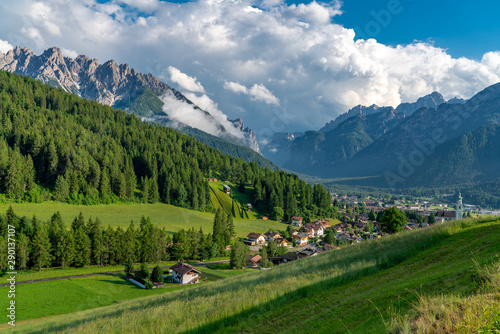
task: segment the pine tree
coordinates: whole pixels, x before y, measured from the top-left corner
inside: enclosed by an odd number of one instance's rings
[[[76,216],[74,220],[72,223],[72,230],[76,231],[77,230],[80,228],[82,228],[85,232],[85,222],[84,217],[82,212],[80,212],[77,218]]]
[[[266,247],[262,247],[261,250],[261,254],[262,260],[261,258],[261,263],[266,264],[264,263],[268,262],[268,254],[267,249]]]
[[[148,279],[149,279],[150,276],[149,269],[146,262],[145,264],[144,262],[140,264],[140,269],[136,274],[136,276],[145,280]]]
[[[124,271],[126,275],[130,276],[134,275],[135,272],[134,265],[133,261],[130,259],[128,259],[125,265],[125,267]]]
[[[6,238],[4,238],[1,234],[0,237],[0,270],[3,271],[7,269],[8,261],[7,242]]]
[[[148,177],[142,179],[142,193],[143,203],[148,203],[149,201],[149,186],[150,186]]]
[[[122,173],[121,172],[119,178],[118,183],[119,181],[118,189],[119,195],[122,199],[123,198],[127,197],[127,184],[125,175]]]
[[[89,239],[87,235],[84,231],[84,228],[80,226],[74,232],[74,239],[75,251],[74,262],[76,267],[82,267],[89,264],[90,260],[90,243]]]
[[[230,239],[235,237],[236,235],[235,228],[233,220],[233,218],[231,215],[227,215],[227,223],[226,223],[228,235],[226,246],[229,242]]]
[[[139,237],[140,245],[141,262],[153,262],[155,259],[155,245],[152,239],[153,237],[153,231],[154,227],[149,217],[146,219],[142,216],[141,223],[141,229]]]
[[[186,207],[186,203],[188,196],[186,189],[183,184],[180,184],[178,191],[178,195],[177,200],[178,206],[185,207]]]
[[[32,257],[35,267],[37,267],[40,271],[43,266],[50,266],[52,259],[51,250],[51,246],[47,229],[44,224],[40,224],[37,229],[36,232],[32,247],[33,250]]]
[[[151,280],[154,282],[159,282],[159,283],[163,282],[164,278],[163,276],[163,272],[159,265],[157,265],[153,270],[151,276]]]
[[[18,270],[19,269],[26,269],[29,258],[30,248],[30,243],[28,238],[24,233],[20,233],[17,240],[16,245],[16,252],[17,259],[16,261]]]
[[[149,181],[150,185],[149,190],[149,200],[151,203],[155,203],[159,201],[160,197],[159,194],[158,183],[156,178],[150,178]]]
[[[241,268],[245,266],[247,253],[246,247],[242,242],[238,241],[234,244],[234,245],[231,251],[230,258],[230,264],[231,268]]]
[[[226,238],[226,229],[225,214],[221,208],[219,208],[216,213],[214,218],[213,229],[213,235],[212,233],[213,242],[218,246],[219,250],[223,250],[226,246],[225,242]]]
[[[63,268],[70,266],[73,262],[75,254],[75,248],[74,241],[73,232],[69,231],[64,231],[56,249],[56,256],[58,263],[60,263]]]
[[[376,216],[374,211],[375,210],[371,209],[369,215],[368,214],[368,219],[372,221],[376,220]]]
[[[267,248],[267,255],[271,257],[274,257],[278,255],[278,246],[276,242],[274,240],[270,240],[268,243],[267,247],[263,247],[263,248]]]
[[[96,265],[102,266],[102,260],[104,251],[103,238],[103,231],[99,226],[96,231],[93,234],[93,236],[91,242],[91,250],[93,261]]]
[[[101,198],[104,203],[110,204],[112,191],[111,190],[111,185],[107,168],[104,168],[101,174],[101,181],[100,188]]]

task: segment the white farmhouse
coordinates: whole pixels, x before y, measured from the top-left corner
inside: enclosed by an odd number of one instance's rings
[[[201,271],[195,268],[188,264],[180,262],[170,267],[172,271],[172,279],[173,281],[181,284],[185,284],[198,283],[200,277]]]

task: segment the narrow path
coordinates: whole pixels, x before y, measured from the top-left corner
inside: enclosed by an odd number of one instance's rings
[[[98,275],[107,275],[111,274],[122,273],[124,270],[116,270],[114,271],[110,271],[82,274],[63,276],[45,278],[23,281],[16,281],[16,285],[33,283],[51,281],[67,279],[75,278],[80,277],[84,277]],[[210,264],[216,264],[229,263],[229,260],[223,260],[219,261],[205,262],[200,262],[192,264],[193,265],[205,267]],[[0,285],[0,287],[9,286],[11,283],[4,283]],[[162,269],[170,268],[170,266],[161,266]],[[154,269],[154,267],[151,267],[150,270]],[[140,269],[135,269],[138,270]]]

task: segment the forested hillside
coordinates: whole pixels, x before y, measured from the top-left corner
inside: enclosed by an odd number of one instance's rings
[[[60,201],[85,204],[108,203],[118,201],[162,202],[195,209],[210,209],[210,197],[206,178],[211,176],[237,183],[251,183],[256,189],[252,195],[256,205],[261,212],[271,214],[275,207],[282,208],[285,220],[293,215],[330,214],[330,198],[324,187],[318,185],[314,189],[295,175],[261,168],[254,162],[246,163],[241,159],[222,154],[218,151],[172,129],[157,125],[143,124],[137,117],[116,109],[74,96],[27,77],[23,77],[0,71],[0,192],[10,199],[36,201],[53,198]]]

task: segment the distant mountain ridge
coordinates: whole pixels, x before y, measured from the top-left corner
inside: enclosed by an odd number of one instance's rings
[[[440,93],[435,92],[423,97],[412,103],[403,103],[396,108],[373,106],[357,106],[327,124],[318,131],[306,131],[303,136],[292,138],[288,137],[282,146],[277,145],[273,147],[282,148],[281,156],[278,148],[274,153],[275,157],[280,157],[280,165],[286,169],[326,179],[338,179],[337,183],[385,188],[411,188],[462,187],[469,189],[474,186],[484,189],[486,195],[480,195],[488,199],[487,189],[496,189],[500,179],[500,158],[498,154],[500,150],[499,132],[500,120],[500,83],[486,88],[468,100],[453,98],[447,102]]]
[[[393,110],[393,107],[380,107],[374,104],[368,107],[360,105],[354,107],[347,112],[338,116],[336,119],[331,121],[324,126],[318,131],[323,132],[328,132],[336,128],[340,124],[346,120],[352,117],[362,114],[366,115],[389,110]]]
[[[385,108],[375,108],[383,111],[368,114],[360,113],[342,122],[332,130],[327,132],[313,131],[309,131],[303,136],[296,139],[291,145],[291,155],[288,161],[284,162],[284,167],[290,169],[305,173],[324,176],[323,171],[331,169],[335,165],[348,160],[368,146],[383,135],[397,126],[404,120],[404,114],[390,107]]]
[[[164,125],[174,127],[179,124],[168,117],[163,107],[165,103],[163,96],[168,96],[176,101],[187,104],[200,113],[199,117],[217,125],[218,136],[229,141],[233,144],[249,147],[255,151],[260,152],[256,137],[252,130],[244,127],[241,119],[233,121],[228,119],[228,124],[233,124],[235,128],[230,132],[208,112],[201,109],[179,92],[161,81],[152,74],[143,74],[136,71],[127,64],[117,64],[114,60],[110,60],[101,65],[97,59],[92,59],[84,55],[80,55],[74,59],[64,56],[59,48],[53,47],[46,50],[38,57],[30,48],[17,47],[5,54],[0,53],[0,69],[22,75],[26,75],[82,97],[131,112],[141,117],[151,119],[155,116],[160,116]]]
[[[440,105],[447,102],[441,94],[437,92],[434,92],[430,94],[420,98],[414,103],[402,103],[395,109],[403,113],[407,116],[410,116],[416,111],[423,108],[436,108]]]

